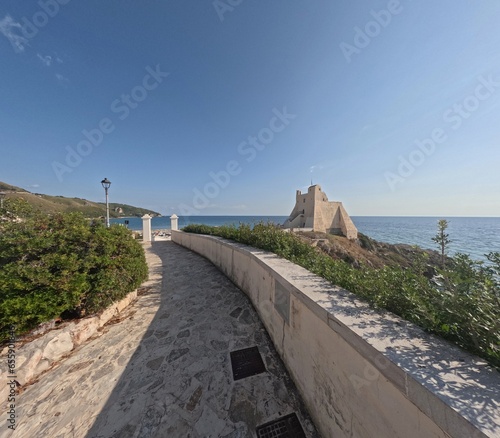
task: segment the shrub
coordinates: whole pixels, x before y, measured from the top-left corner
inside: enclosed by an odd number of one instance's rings
[[[182,231],[203,234],[216,235],[273,252],[301,266],[333,283],[350,291],[366,301],[375,309],[385,309],[419,325],[426,330],[439,335],[467,350],[482,357],[495,366],[500,367],[500,253],[492,253],[487,256],[491,263],[487,268],[480,263],[472,261],[468,256],[458,255],[453,258],[450,266],[440,272],[442,281],[437,284],[433,279],[429,280],[424,274],[426,261],[417,257],[412,268],[392,267],[388,266],[378,269],[362,266],[360,270],[341,260],[335,260],[319,250],[304,242],[293,233],[284,232],[275,225],[261,223],[252,228],[247,225],[237,227],[211,227],[203,225],[189,225]]]
[[[101,310],[137,287],[147,276],[147,267],[143,250],[139,243],[132,239],[126,227],[114,226],[108,229],[99,223],[92,224],[79,213],[59,214],[52,216],[31,213],[20,221],[4,221],[0,228],[0,330],[4,341],[9,326],[14,325],[18,334],[25,333],[39,324],[63,316],[81,316]]]
[[[91,250],[88,257],[88,279],[91,287],[83,299],[81,307],[88,313],[94,313],[105,308],[113,302],[122,298],[129,292],[138,287],[147,276],[148,272],[144,252],[139,242],[133,239],[130,233],[125,227],[115,226],[109,228],[99,225],[93,227],[93,238]]]

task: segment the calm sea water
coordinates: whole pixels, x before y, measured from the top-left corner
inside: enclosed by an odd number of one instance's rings
[[[198,216],[184,217],[180,216],[178,223],[180,229],[190,224],[201,224],[213,226],[230,225],[234,225],[238,226],[240,223],[253,224],[263,221],[264,222],[270,222],[278,224],[282,224],[289,216]],[[110,219],[110,223],[124,223],[126,220],[130,221],[128,227],[133,230],[142,230],[142,219],[138,218],[121,218],[119,219]],[[170,217],[154,217],[152,220],[152,229],[170,229]]]
[[[384,217],[354,216],[352,219],[359,231],[377,240],[390,243],[404,243],[429,248],[436,249],[436,244],[431,240],[437,230],[437,220],[446,218],[450,224],[447,231],[452,242],[449,247],[449,253],[463,252],[469,254],[475,259],[485,259],[483,255],[493,251],[500,252],[500,218],[454,217]],[[197,216],[193,217],[179,217],[179,224],[180,228],[192,223],[198,223],[215,226],[244,223],[253,224],[261,221],[282,224],[289,216]],[[170,229],[170,219],[166,217],[154,217],[152,221],[152,229]],[[111,223],[123,223],[128,219],[130,229],[137,230],[142,230],[142,220],[138,218],[129,218],[125,219],[111,219]]]
[[[425,248],[437,249],[436,243],[431,240],[437,233],[437,223],[439,219],[446,219],[449,225],[447,232],[452,242],[449,246],[449,253],[452,255],[458,252],[469,254],[475,259],[485,260],[484,255],[493,251],[500,252],[500,218],[458,217],[360,217],[351,217],[359,231],[377,240],[390,243],[404,243]]]

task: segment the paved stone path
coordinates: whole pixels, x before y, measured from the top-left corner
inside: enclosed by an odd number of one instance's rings
[[[246,296],[209,262],[197,255],[171,242],[158,242],[146,248],[151,275],[147,284],[151,289],[124,312],[124,319],[105,328],[98,338],[91,340],[25,390],[18,398],[18,428],[12,433],[6,428],[5,415],[0,416],[0,436],[27,437],[89,437],[118,438],[141,437],[254,437],[257,426],[293,412],[297,414],[308,438],[318,436],[301,403],[300,398],[259,319]],[[268,372],[233,382],[229,352],[257,345]]]

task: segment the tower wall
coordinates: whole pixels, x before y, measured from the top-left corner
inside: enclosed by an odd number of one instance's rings
[[[327,196],[321,189],[320,185],[314,185],[309,187],[307,193],[302,193],[298,189],[296,193],[296,203],[291,213],[289,219],[283,224],[284,228],[313,228],[314,231],[327,233],[342,234],[350,239],[357,239],[357,229],[344,208],[341,202],[329,201]]]

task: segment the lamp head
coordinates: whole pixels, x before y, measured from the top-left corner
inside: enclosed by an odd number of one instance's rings
[[[102,180],[101,183],[104,189],[109,189],[110,185],[111,185],[111,181],[110,181],[106,178]]]

